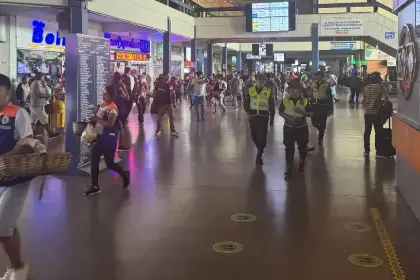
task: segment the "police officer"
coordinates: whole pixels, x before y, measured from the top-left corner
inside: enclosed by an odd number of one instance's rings
[[[313,115],[311,119],[313,126],[319,131],[318,138],[318,142],[320,146],[322,146],[325,132],[327,119],[333,112],[334,101],[331,89],[329,84],[325,80],[323,72],[317,72],[315,75],[315,80],[312,86],[311,90],[311,94],[313,111]]]
[[[252,139],[258,150],[256,160],[256,164],[261,165],[263,164],[262,156],[266,145],[266,138],[270,116],[274,114],[275,110],[274,97],[272,90],[268,87],[265,86],[266,82],[266,76],[260,73],[256,78],[256,85],[249,88],[244,97],[244,108],[249,116],[249,121]]]
[[[288,83],[288,96],[284,98],[279,107],[279,113],[285,120],[283,131],[283,142],[285,146],[286,156],[286,167],[285,176],[288,177],[292,175],[292,171],[295,149],[295,144],[297,141],[300,158],[299,161],[299,170],[303,172],[307,151],[307,146],[309,139],[309,132],[306,117],[311,116],[312,115],[310,103],[309,103],[308,99],[303,96],[302,87],[299,81],[295,79]]]

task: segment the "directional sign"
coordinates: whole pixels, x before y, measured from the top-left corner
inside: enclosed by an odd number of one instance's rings
[[[385,32],[385,39],[395,39],[395,32]]]

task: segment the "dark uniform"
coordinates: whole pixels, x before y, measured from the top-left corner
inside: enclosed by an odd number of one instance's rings
[[[322,80],[315,82],[312,88],[312,103],[313,111],[312,122],[313,126],[317,129],[319,133],[318,138],[319,145],[323,145],[323,140],[325,132],[327,119],[333,112],[334,101],[331,89],[328,83]]]
[[[250,115],[249,121],[252,139],[256,146],[258,150],[256,161],[257,164],[261,165],[263,164],[262,157],[264,150],[266,146],[266,138],[270,116],[274,114],[275,111],[274,96],[271,89],[267,87],[259,88],[257,86],[253,86],[248,89],[245,95],[244,102],[244,109]]]
[[[288,97],[283,99],[283,100],[279,107],[279,113],[285,118],[285,122],[283,130],[283,144],[285,145],[286,159],[286,169],[285,176],[291,176],[295,151],[295,143],[297,143],[300,157],[299,164],[299,170],[303,171],[305,161],[307,152],[307,145],[309,141],[309,134],[308,125],[306,119],[309,113],[311,113],[312,109],[308,99],[301,97],[298,98]]]

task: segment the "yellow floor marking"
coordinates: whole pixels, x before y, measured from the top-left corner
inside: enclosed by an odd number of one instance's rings
[[[387,231],[381,218],[381,216],[377,208],[371,208],[370,211],[377,233],[379,237],[385,254],[388,260],[388,263],[392,272],[394,280],[405,280],[407,279],[400,262],[395,249],[392,243]]]

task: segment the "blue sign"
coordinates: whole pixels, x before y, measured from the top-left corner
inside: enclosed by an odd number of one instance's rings
[[[395,32],[385,32],[385,39],[395,39]]]
[[[356,49],[356,42],[354,41],[332,41],[331,43],[330,41],[331,50],[352,50]]]
[[[35,20],[32,23],[33,28],[32,37],[32,42],[38,44],[42,44],[53,45],[57,46],[64,47],[66,42],[65,37],[61,37],[59,31],[56,31],[56,33],[50,33],[44,34],[46,23],[41,21]],[[144,40],[137,40],[137,41],[133,38],[128,38],[128,39],[118,36],[113,39],[110,33],[105,33],[103,37],[110,40],[110,45],[118,48],[123,50],[126,48],[137,49],[143,53],[150,53],[150,41]]]
[[[37,43],[39,44],[44,43],[48,45],[65,46],[65,39],[64,37],[60,37],[60,35],[59,31],[56,31],[56,33],[48,33],[44,35],[44,30],[46,26],[45,22],[34,20],[32,23],[33,27],[32,40],[33,43]]]
[[[105,33],[103,37],[110,40],[110,45],[124,50],[126,48],[138,49],[143,53],[150,53],[150,41],[144,40],[135,41],[135,39],[131,38],[127,39],[123,39],[121,36],[117,36],[114,40],[112,37],[110,33]]]

